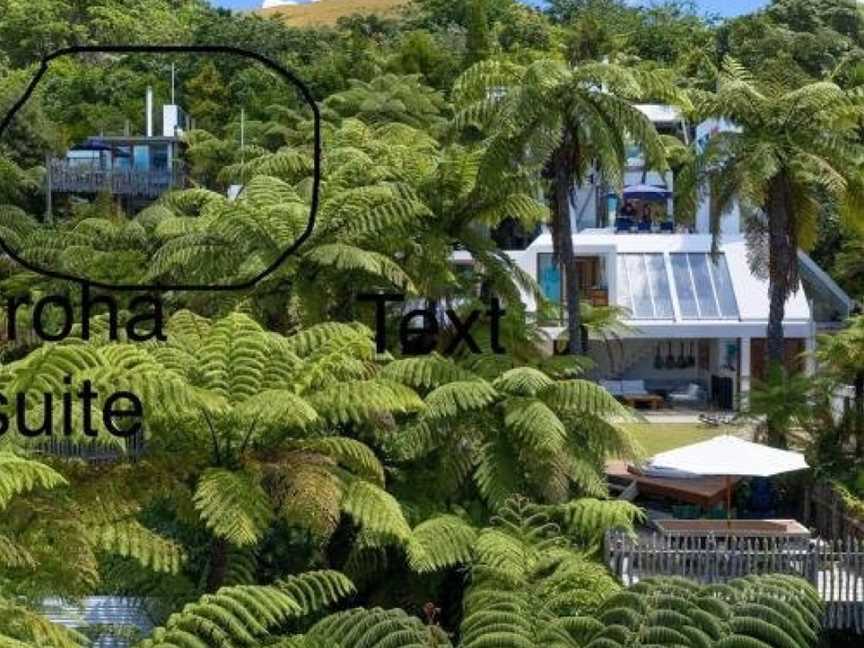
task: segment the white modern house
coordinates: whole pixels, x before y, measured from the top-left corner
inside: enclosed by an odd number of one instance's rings
[[[684,227],[675,222],[672,173],[663,175],[646,170],[636,148],[628,162],[623,190],[610,188],[595,179],[574,191],[571,207],[574,247],[580,267],[582,298],[596,305],[617,304],[627,310],[626,327],[611,340],[589,338],[589,353],[596,365],[594,376],[625,397],[629,391],[659,394],[668,398],[670,393],[697,393],[700,400],[731,410],[739,397],[749,391],[753,377],[763,377],[766,363],[766,331],[769,315],[768,280],[752,272],[738,208],[723,216],[718,255],[712,256],[708,198],[700,205],[695,225]],[[799,253],[802,287],[787,302],[784,330],[787,341],[787,362],[812,372],[814,361],[801,353],[814,350],[817,332],[838,327],[854,307],[851,299],[803,251]],[[515,262],[537,280],[547,301],[563,305],[563,274],[553,261],[552,236],[544,230],[525,249],[506,252]],[[639,108],[662,130],[688,139],[688,129],[676,110],[667,106],[646,105]],[[536,314],[552,341],[567,333],[562,307],[552,316]],[[716,122],[699,125],[695,134],[700,142],[728,125]],[[533,295],[522,295],[529,312],[538,313]]]

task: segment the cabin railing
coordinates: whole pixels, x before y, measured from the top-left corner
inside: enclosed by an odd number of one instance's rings
[[[110,194],[154,199],[171,190],[182,188],[185,183],[185,172],[181,169],[107,169],[86,165],[70,165],[63,160],[52,160],[50,170],[50,188],[53,193],[101,193],[106,192]]]

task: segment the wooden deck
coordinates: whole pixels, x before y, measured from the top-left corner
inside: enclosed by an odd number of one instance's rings
[[[640,494],[660,496],[691,504],[709,508],[725,502],[726,482],[726,477],[703,477],[683,479],[647,477],[636,472],[632,472],[627,462],[615,460],[606,463],[606,474],[609,479],[619,482],[635,482]],[[733,487],[740,479],[732,477],[731,482]]]

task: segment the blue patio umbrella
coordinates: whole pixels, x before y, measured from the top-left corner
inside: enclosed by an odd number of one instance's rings
[[[643,184],[626,186],[623,191],[624,200],[659,201],[665,201],[672,193],[666,188],[653,185]]]

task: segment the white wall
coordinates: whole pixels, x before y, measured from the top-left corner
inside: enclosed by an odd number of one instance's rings
[[[737,199],[728,211],[721,215],[720,224],[720,231],[721,235],[737,235],[742,232],[741,223],[741,211]],[[696,217],[696,232],[700,234],[710,234],[710,198],[707,193],[699,204]]]

